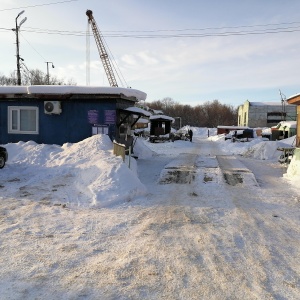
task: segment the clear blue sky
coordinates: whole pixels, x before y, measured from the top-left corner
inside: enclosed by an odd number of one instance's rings
[[[300,27],[300,0],[281,1],[277,0],[211,1],[191,0],[182,1],[176,0],[116,0],[110,1],[86,0],[1,0],[0,13],[0,36],[1,54],[0,74],[8,75],[16,69],[16,56],[15,34],[11,29],[15,27],[15,19],[20,11],[25,10],[17,21],[27,17],[27,21],[21,26],[20,41],[20,55],[29,69],[39,69],[46,72],[46,61],[53,62],[55,69],[50,68],[50,74],[60,78],[71,79],[79,85],[86,85],[86,37],[87,21],[86,10],[91,9],[111,53],[126,81],[125,85],[148,93],[147,101],[159,100],[168,97],[182,104],[196,105],[217,99],[222,103],[238,106],[247,100],[254,101],[280,101],[279,88],[287,97],[300,92],[298,71],[300,66],[300,47],[299,43]],[[93,35],[90,39],[90,84],[104,86],[108,84],[99,56]]]

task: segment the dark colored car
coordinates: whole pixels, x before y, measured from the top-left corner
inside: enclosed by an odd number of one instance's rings
[[[0,169],[2,169],[5,165],[6,162],[8,158],[8,154],[6,148],[2,147],[0,147]]]

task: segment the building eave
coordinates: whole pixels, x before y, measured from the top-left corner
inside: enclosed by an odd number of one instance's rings
[[[300,105],[300,94],[296,94],[298,95],[291,96],[291,97],[287,99],[287,101],[289,104]]]

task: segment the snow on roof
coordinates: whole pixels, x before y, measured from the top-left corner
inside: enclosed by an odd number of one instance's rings
[[[281,106],[281,104],[278,100],[278,102],[250,102],[250,105],[253,106]]]
[[[150,115],[150,120],[161,119],[169,120],[173,122],[175,122],[175,119],[171,117],[164,115],[152,115],[151,117]]]
[[[122,94],[128,97],[134,97],[138,100],[146,100],[147,94],[141,91],[134,89],[129,88],[113,87],[88,86],[54,85],[34,85],[32,86],[6,86],[0,87],[0,94],[13,94],[17,93],[34,94]]]
[[[145,124],[149,123],[149,120],[144,118],[140,118],[137,122],[137,123],[141,123]]]
[[[249,102],[250,104],[250,106],[282,106],[282,104],[279,100],[278,102]],[[286,103],[286,105],[292,105],[287,103]]]
[[[27,94],[27,87],[25,86],[0,86],[0,94]]]
[[[158,115],[158,114],[162,115],[163,113],[163,111],[161,110],[153,110],[155,109],[152,110],[154,114]]]
[[[297,121],[283,121],[279,122],[276,126],[273,127],[278,128],[296,128],[297,124]]]
[[[300,96],[300,93],[296,94],[295,94],[289,97],[287,100]]]
[[[232,129],[236,128],[243,129],[247,129],[250,127],[244,126],[233,126],[235,125],[231,126],[225,126],[219,125],[221,126],[217,126],[217,128],[224,129]]]
[[[130,108],[126,108],[125,110],[136,113],[138,113],[144,116],[149,117],[151,116],[151,113],[138,107],[128,107]]]

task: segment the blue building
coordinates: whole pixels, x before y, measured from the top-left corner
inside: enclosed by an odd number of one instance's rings
[[[63,85],[59,86],[0,86],[0,144],[13,143],[21,141],[35,141],[36,143],[55,144],[61,145],[68,142],[73,143],[80,141],[96,133],[104,133],[109,135],[111,139],[115,139],[121,143],[131,128],[133,117],[131,117],[132,113],[126,109],[134,106],[137,101],[146,99],[146,94],[141,91],[127,88],[111,87],[67,86]]]

